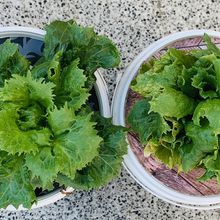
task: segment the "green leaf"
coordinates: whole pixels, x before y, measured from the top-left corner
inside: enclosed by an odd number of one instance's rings
[[[176,75],[172,73],[176,72],[175,71],[175,67],[173,66],[167,66],[163,71],[161,74],[155,73],[150,70],[142,74],[138,75],[136,79],[133,82],[131,87],[132,89],[133,90],[144,97],[152,97],[158,95],[163,88],[168,87],[175,87],[177,79]]]
[[[157,97],[155,97],[149,102],[151,107],[149,112],[156,112],[160,114],[161,116],[174,117],[178,119],[191,114],[193,113],[195,106],[194,100],[185,95],[180,91],[178,91],[168,87],[169,88],[164,89]]]
[[[37,129],[39,130],[29,130],[31,135],[32,136],[30,136],[33,142],[40,146],[50,146],[51,144],[51,140],[52,134],[50,130],[48,129],[50,128],[42,128],[41,130]]]
[[[220,94],[220,59],[216,59],[215,61],[214,59],[213,65],[214,63],[214,67],[216,74],[216,78],[217,87],[216,91],[217,89],[219,96]]]
[[[204,56],[212,54],[212,52],[211,52],[207,49],[201,49],[203,50],[199,49],[192,49],[190,52],[191,55],[198,59]]]
[[[213,155],[209,155],[202,161],[204,166],[205,166],[206,170],[206,172],[199,180],[201,179],[202,180],[210,179],[214,177],[217,177],[218,184],[220,184],[220,157],[219,152],[216,151],[217,153]]]
[[[41,126],[41,123],[43,119],[46,119],[43,116],[45,113],[42,108],[41,108],[39,104],[35,103],[27,108],[22,108],[18,110],[19,118],[19,119],[17,122],[22,131],[23,130],[33,129]]]
[[[203,119],[207,119],[209,123],[209,126],[215,129],[220,131],[220,122],[219,120],[215,120],[219,117],[220,113],[220,100],[218,99],[208,99],[208,100],[200,102],[197,106],[194,112],[193,116],[193,120],[194,124],[200,126],[202,125]]]
[[[41,188],[44,192],[42,193],[46,193],[49,192],[47,193],[54,191],[54,188],[55,190],[58,186],[57,187],[57,182],[54,182],[55,180],[52,182],[48,182],[46,186],[44,188],[42,185],[42,179],[41,181],[40,177],[35,177],[31,176],[30,183],[33,188],[34,189],[35,189],[37,193],[35,194],[37,195],[39,191],[38,192],[39,188],[41,191]]]
[[[145,156],[151,154],[164,163],[171,169],[176,166],[177,166],[179,171],[183,170],[182,169],[181,159],[181,155],[178,147],[172,149],[171,147],[166,147],[163,145],[163,141],[161,138],[159,141],[155,139],[151,139],[148,143],[144,149],[144,152]]]
[[[45,108],[49,108],[53,107],[54,103],[53,102],[53,92],[54,84],[49,82],[50,83],[47,83],[43,82],[43,78],[36,80],[32,78],[30,72],[26,75],[28,76],[13,75],[13,78],[6,80],[5,85],[4,87],[0,89],[0,97],[2,101],[7,102],[12,102],[17,104],[21,106],[21,107],[25,107],[29,105],[34,101],[39,103],[45,107]]]
[[[145,146],[144,151],[144,155],[146,156],[150,154],[154,155],[157,159],[161,160],[164,163],[170,168],[177,166],[179,171],[183,171],[182,170],[181,158],[180,149],[184,143],[184,138],[181,133],[183,132],[183,125],[178,121],[173,118],[170,118],[166,117],[165,120],[167,124],[169,124],[166,134],[165,132],[160,138],[153,136],[151,138]]]
[[[220,55],[220,49],[212,42],[210,36],[209,38],[208,34],[205,33],[203,37],[203,40],[206,42],[207,48],[210,52],[215,54],[215,55],[219,57]]]
[[[31,71],[33,78],[38,79],[43,77],[47,80],[49,80],[56,84],[57,83],[59,83],[60,77],[60,62],[62,54],[63,54],[62,51],[58,51],[54,56],[52,60],[47,60],[36,65],[35,65]]]
[[[151,146],[157,145],[159,145],[153,148],[155,148],[159,147],[158,150],[161,147],[165,148],[170,151],[171,156],[172,155],[177,152],[178,152],[180,147],[184,144],[184,137],[182,134],[183,131],[182,126],[179,122],[175,121],[170,121],[174,119],[170,119],[169,122],[167,119],[166,122],[169,123],[169,130],[158,139],[157,137],[152,137],[149,141],[146,146],[146,148],[150,145],[152,145],[148,143],[155,143]],[[151,153],[154,152],[156,151],[154,149],[153,151],[149,149]],[[147,153],[147,151],[149,150],[145,149],[145,153]]]
[[[16,123],[19,118],[19,116],[16,110],[14,109],[9,109],[5,110],[1,110],[0,113],[0,149],[6,151],[11,154],[15,154],[28,153],[32,152],[35,153],[39,150],[38,147],[40,145],[50,145],[50,138],[51,134],[50,133],[47,129],[41,130],[34,130],[22,131]]]
[[[1,164],[0,169],[0,207],[5,208],[9,205],[13,205],[17,209],[19,205],[23,204],[23,206],[27,208],[31,208],[31,206],[36,200],[36,196],[32,187],[30,183],[30,175],[28,171],[24,165],[23,164],[23,158],[19,157],[13,157],[9,156],[5,162]]]
[[[59,109],[56,108],[49,112],[48,118],[48,122],[50,127],[55,135],[59,135],[67,131],[70,131],[73,123],[75,120],[75,115],[73,109],[67,107],[67,105],[64,105],[64,107]]]
[[[158,73],[162,72],[166,66],[172,65],[175,59],[170,55],[169,51],[161,56],[160,57],[160,58],[155,60],[153,67],[153,72]]]
[[[187,172],[188,171],[194,168],[204,157],[207,153],[211,153],[217,150],[218,148],[218,139],[216,135],[215,134],[215,130],[213,130],[210,126],[206,125],[202,127],[195,125],[192,122],[187,124],[185,128],[186,132],[186,136],[190,138],[192,142],[188,144],[186,144],[181,148],[182,152],[182,158],[183,170]]]
[[[187,51],[182,50],[178,50],[174,48],[169,48],[168,53],[170,53],[170,56],[174,58],[176,63],[178,63],[184,65],[184,67],[189,68],[193,66],[196,60],[197,59],[193,56]]]
[[[45,46],[44,55],[46,59],[52,59],[55,54],[59,51],[62,50],[65,54],[62,65],[65,66],[69,65],[71,62],[77,58],[80,58],[80,68],[86,70],[86,73],[89,74],[94,73],[99,67],[106,68],[111,68],[119,65],[120,60],[120,56],[118,51],[113,42],[106,37],[97,35],[92,28],[86,27],[82,27],[78,25],[73,21],[64,22],[62,21],[55,21],[46,27],[47,33],[45,37]]]
[[[142,74],[150,70],[152,69],[150,68],[153,68],[155,60],[153,57],[152,59],[147,62],[144,62],[141,66],[139,70],[139,73],[137,74]]]
[[[29,68],[30,64],[28,60],[17,51],[14,55],[12,59],[11,57],[9,64],[7,66],[7,70],[10,74],[10,76],[14,74],[22,75],[26,75],[27,72]]]
[[[205,77],[206,79],[206,80],[205,84],[201,86],[205,86],[204,85],[209,89],[212,88],[212,90],[218,91],[218,96],[220,93],[220,82],[219,84],[220,78],[220,59],[217,59],[216,55],[212,54],[210,54],[202,57],[197,61],[201,61],[198,63],[203,67],[201,68],[198,67],[196,68],[200,70],[201,73],[203,70],[203,73],[199,75],[202,75],[204,79]],[[206,73],[209,71],[209,74]]]
[[[56,93],[56,99],[55,99],[57,106],[63,106],[66,101],[68,105],[68,106],[74,108],[72,109],[77,110],[85,103],[89,96],[90,95],[87,88],[85,88],[86,77],[83,73],[83,70],[78,68],[79,59],[78,61],[78,59],[74,61],[71,64],[63,70],[62,76],[62,80],[59,84],[61,85],[57,84]]]
[[[18,50],[18,46],[15,44],[11,43],[11,41],[10,40],[6,40],[3,44],[0,45],[0,57],[1,55],[0,64],[0,68],[1,68],[6,65],[6,63],[10,60],[8,59],[12,58],[17,51]]]
[[[34,177],[38,177],[41,183],[40,185],[44,188],[45,188],[56,178],[58,171],[58,164],[56,163],[55,156],[53,155],[50,147],[43,147],[40,152],[36,153],[35,155],[31,154],[27,154],[25,158],[25,164],[31,172],[32,179]]]
[[[217,156],[215,155],[208,155],[204,160],[203,158],[203,163],[207,170],[212,171],[220,171],[220,157],[218,152]]]
[[[136,92],[143,96],[144,97],[152,97],[158,95],[163,88],[170,87],[176,89],[177,87],[177,82],[179,75],[183,69],[182,65],[180,65],[174,62],[169,61],[167,65],[164,65],[163,56],[161,59],[154,62],[154,66],[150,60],[151,64],[149,63],[148,62],[148,66],[153,65],[153,67],[144,73],[138,74],[135,80],[133,80],[131,88]],[[162,70],[159,73],[158,70]],[[161,65],[159,65],[160,63],[161,61]]]
[[[85,84],[88,78],[84,74],[84,70],[78,68],[79,63],[79,59],[76,59],[63,69],[61,74],[60,67],[60,59],[62,54],[60,50],[55,56],[52,61],[48,61],[41,63],[35,67],[32,71],[32,75],[36,78],[43,76],[49,81],[53,82],[57,86],[54,88],[54,92],[56,95],[55,100],[57,107],[62,107],[66,101],[68,102],[68,106],[72,107],[76,110],[80,108],[86,101],[90,95],[87,88],[85,88]]]
[[[0,95],[1,101],[5,102],[9,102],[22,103],[22,106],[27,106],[29,103],[29,93],[28,89],[26,85],[26,78],[22,76],[16,75],[14,75],[13,78],[10,79],[5,81],[5,83],[4,87],[0,89]]]
[[[179,88],[180,88],[183,93],[190,97],[195,98],[199,96],[199,93],[198,89],[192,86],[192,81],[193,77],[197,74],[197,68],[194,67],[187,69],[184,67],[182,71],[178,77],[177,84]]]
[[[202,176],[198,178],[198,181],[203,182],[204,182],[211,179],[215,176],[215,172],[210,170],[206,170],[206,171]]]
[[[132,130],[136,132],[137,132],[138,135],[140,139],[141,143],[146,144],[147,141],[151,136],[159,138],[161,137],[163,133],[166,133],[169,128],[168,124],[167,124],[161,116],[157,113],[149,113],[150,107],[150,105],[146,99],[142,99],[144,100],[137,101],[133,107],[132,108],[128,116],[128,122],[130,125]]]
[[[4,81],[5,79],[9,79],[13,73],[14,74],[25,75],[29,67],[29,63],[18,51],[18,47],[17,45],[10,42],[10,40],[6,40],[3,44],[0,45],[0,73],[1,71],[0,80],[0,86],[2,86],[4,85]]]
[[[81,169],[94,159],[94,157],[98,155],[98,151],[99,145],[102,139],[97,135],[97,132],[94,127],[95,123],[91,121],[91,114],[85,116],[76,116],[74,122],[69,131],[60,135],[55,139],[54,144],[54,153],[56,157],[56,163],[59,164],[59,168],[62,174],[67,175],[69,178],[74,179],[76,171]],[[65,161],[65,163],[62,162]]]
[[[45,31],[46,29],[46,34],[44,39],[45,47],[43,53],[45,58],[48,59],[52,59],[57,52],[61,50],[64,52],[70,43],[72,37],[71,36],[70,27],[71,29],[72,24],[75,24],[75,22],[73,21],[66,22],[62,21],[55,21],[46,26]]]
[[[161,83],[158,83],[158,79],[157,81],[158,75],[154,73],[149,70],[149,71],[143,73],[138,75],[137,76],[133,81],[131,87],[131,89],[139,94],[144,97],[150,97],[158,93],[158,90],[160,90],[162,86]]]
[[[80,189],[88,189],[97,188],[105,184],[111,180],[114,176],[118,175],[120,170],[121,164],[123,160],[123,156],[127,151],[127,144],[125,140],[125,135],[124,128],[117,126],[112,125],[111,119],[107,119],[100,116],[96,114],[94,119],[98,122],[95,129],[98,129],[98,134],[103,137],[103,141],[100,146],[99,155],[94,158],[91,163],[90,163],[85,167],[81,170],[77,171],[75,178],[72,180],[63,175],[58,175],[58,181],[67,185],[79,188]]]
[[[197,74],[192,77],[192,86],[193,86],[198,89],[199,89],[199,93],[201,97],[205,99],[208,98],[214,98],[218,96],[216,90],[217,92],[217,83],[216,76],[212,75],[210,75],[206,69],[202,68],[197,68]]]
[[[111,40],[104,36],[97,36],[95,41],[94,42],[88,49],[86,52],[84,57],[80,56],[81,64],[82,68],[83,66],[87,72],[94,72],[99,68],[111,68],[116,67],[119,65],[120,61],[120,57],[119,52]]]
[[[172,142],[174,142],[177,138],[177,137],[182,130],[183,128],[183,123],[180,122],[182,121],[178,121],[174,118],[165,117],[166,123],[169,124],[170,129],[168,130],[167,134],[170,134],[172,137]]]

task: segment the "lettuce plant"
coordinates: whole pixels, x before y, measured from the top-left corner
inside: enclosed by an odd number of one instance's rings
[[[187,172],[197,167],[202,167],[207,171],[199,180],[207,180],[216,176],[220,185],[220,157],[219,146],[220,124],[220,50],[211,40],[206,33],[203,38],[207,46],[207,49],[183,51],[174,48],[170,48],[158,59],[152,59],[142,65],[137,76],[132,83],[131,89],[142,96],[142,99],[136,102],[129,113],[128,118],[128,122],[132,131],[137,133],[144,148],[145,155],[151,154],[171,168],[177,167],[179,171]]]
[[[119,52],[113,43],[106,37],[97,35],[92,28],[82,27],[71,21],[67,22],[55,21],[46,27],[46,35],[44,39],[44,46],[43,55],[34,66],[30,66],[28,60],[19,53],[18,46],[8,40],[0,46],[0,138],[0,207],[4,208],[11,204],[17,207],[21,204],[29,209],[36,199],[35,189],[52,190],[55,182],[65,186],[71,186],[77,189],[87,189],[97,188],[105,184],[118,174],[121,166],[122,157],[126,152],[126,143],[124,137],[124,131],[122,127],[112,125],[110,119],[103,118],[98,112],[94,112],[89,108],[87,101],[95,81],[94,72],[99,68],[111,68],[117,66],[120,60]]]

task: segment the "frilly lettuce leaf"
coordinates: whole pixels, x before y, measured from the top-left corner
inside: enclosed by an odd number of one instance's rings
[[[58,164],[56,163],[56,159],[54,155],[53,154],[52,149],[49,147],[43,147],[41,150],[34,155],[32,154],[27,154],[25,158],[25,164],[31,172],[32,177],[30,178],[38,177],[41,183],[39,184],[45,189],[48,185],[49,184],[53,182],[53,181],[56,177],[59,170],[58,168]]]
[[[55,21],[46,27],[47,33],[45,37],[45,44],[44,55],[45,59],[52,59],[55,54],[59,51],[62,50],[65,54],[62,65],[63,67],[69,65],[72,61],[78,58],[80,59],[79,67],[85,70],[86,73],[89,74],[93,73],[98,68],[111,68],[119,65],[120,60],[120,56],[117,49],[114,45],[111,40],[104,36],[99,36],[95,33],[93,29],[88,27],[83,27],[77,24],[73,21],[63,22],[65,21]]]
[[[167,51],[166,55],[161,56],[160,60],[152,60],[148,63],[143,64],[138,75],[132,84],[131,88],[135,91],[141,95],[145,97],[152,97],[156,95],[162,89],[169,87],[177,89],[178,84],[178,80],[182,79],[180,84],[185,85],[185,81],[190,81],[181,76],[181,74],[184,69],[192,67],[195,61],[195,58],[184,51],[177,50],[172,48]],[[188,90],[189,85],[188,87],[184,90]],[[189,76],[187,74],[186,78]]]
[[[111,40],[104,36],[98,36],[91,45],[86,52],[86,53],[81,55],[80,58],[81,58],[82,62],[80,66],[88,72],[93,72],[97,70],[99,68],[112,68],[118,66],[120,62],[120,59],[119,52],[114,45]],[[85,55],[84,57],[81,56]]]
[[[68,108],[67,104],[63,107],[59,109],[55,108],[51,111],[49,113],[48,118],[48,122],[51,129],[55,135],[59,135],[65,132],[70,130],[74,121],[75,121],[75,117],[74,110],[70,108]]]
[[[53,93],[54,84],[50,82],[46,83],[44,82],[43,78],[41,78],[37,80],[33,79],[30,73],[30,72],[25,76],[21,76],[16,74],[11,78],[10,79],[5,81],[5,85],[4,87],[0,89],[0,97],[3,102],[11,102],[16,104],[22,107],[26,107],[32,103],[33,102],[37,102],[39,103],[46,108],[52,108],[54,104],[53,101],[54,94]]]
[[[158,113],[154,113],[154,112],[149,113],[150,109],[150,105],[149,103],[146,99],[142,99],[144,100],[137,101],[131,110],[128,116],[128,122],[134,131],[138,134],[140,139],[143,144],[146,144],[149,138],[152,136],[159,138],[170,129],[168,125],[165,121]]]
[[[218,151],[216,154],[212,155],[207,155],[202,161],[203,164],[206,170],[206,173],[198,180],[202,181],[216,177],[219,185],[220,183],[220,156]]]
[[[211,39],[208,35],[208,34],[205,33],[203,37],[203,40],[206,42],[207,48],[210,53],[214,53],[216,56],[220,57],[220,49],[213,43]]]
[[[0,73],[1,71],[0,80],[0,86],[2,86],[4,85],[4,81],[5,79],[9,79],[13,73],[14,74],[25,75],[29,67],[29,63],[18,51],[18,47],[17,45],[10,42],[10,40],[6,40],[3,44],[0,45]]]
[[[73,107],[76,111],[85,103],[89,96],[89,91],[85,86],[87,79],[85,75],[83,70],[78,67],[80,59],[73,60],[70,64],[60,71],[61,67],[61,57],[63,53],[62,51],[58,51],[52,60],[46,61],[35,66],[35,67],[31,72],[34,78],[44,77],[44,80],[54,83],[55,103],[58,107],[62,107],[68,101],[68,106]]]
[[[174,117],[178,119],[191,114],[193,113],[195,107],[195,103],[193,99],[185,95],[180,91],[178,91],[169,87],[166,87],[158,96],[154,97],[151,101],[149,101],[151,107],[150,108],[150,112],[156,112],[160,114],[161,116]]]
[[[181,71],[180,67],[172,64],[173,65],[166,66],[164,67],[162,72],[160,74],[150,70],[144,73],[138,75],[131,87],[134,91],[138,93],[144,97],[152,97],[158,94],[163,89],[166,87],[170,87],[175,88],[176,86],[177,77],[176,73],[180,71]]]
[[[187,51],[175,49],[176,48],[170,48],[169,47],[168,52],[173,59],[174,59],[174,63],[177,65],[183,66],[182,65],[187,68],[191,68],[195,63],[196,62],[196,58]]]
[[[173,137],[172,141],[174,141],[178,138],[177,137],[182,130],[184,126],[182,125],[184,124],[174,118],[166,117],[165,116],[166,123],[168,123],[170,128],[171,129],[169,129],[167,134],[169,134]]]
[[[34,103],[27,108],[20,108],[18,111],[19,116],[19,120],[17,122],[21,130],[26,130],[31,129],[38,128],[41,126],[41,122],[45,119],[44,113],[45,114],[44,110],[42,108],[38,103]]]
[[[187,124],[185,128],[186,132],[186,136],[190,138],[191,142],[187,144],[187,142],[182,148],[182,154],[183,152],[182,159],[183,169],[184,171],[188,171],[194,168],[203,158],[207,153],[212,153],[218,149],[218,139],[216,134],[215,136],[215,132],[210,126],[206,125],[202,127],[196,125],[191,122],[191,123]]]
[[[161,73],[163,71],[164,67],[168,66],[173,64],[174,60],[174,58],[170,55],[169,50],[168,52],[162,55],[159,60],[157,59],[156,58],[152,67],[153,72],[157,73]]]
[[[58,182],[67,184],[70,186],[75,187],[81,189],[88,189],[97,188],[104,185],[111,180],[114,176],[118,175],[120,170],[121,164],[123,160],[123,156],[127,151],[127,144],[125,140],[125,133],[124,128],[120,127],[112,126],[111,119],[107,119],[100,116],[97,114],[93,116],[93,120],[97,121],[96,128],[98,131],[98,135],[104,138],[100,145],[100,148],[98,149],[99,153],[87,166],[82,169],[77,171],[74,179],[72,180],[64,175],[58,175]]]
[[[1,55],[0,68],[4,67],[13,56],[14,56],[18,49],[18,46],[17,45],[10,42],[10,40],[6,40],[3,44],[0,45],[0,53]]]
[[[145,156],[151,154],[166,164],[169,168],[174,168],[172,167],[177,166],[180,172],[182,170],[181,157],[180,150],[182,146],[184,143],[184,138],[181,134],[183,127],[182,123],[179,122],[175,119],[166,117],[164,120],[167,125],[169,129],[167,129],[166,133],[163,133],[159,138],[152,135],[151,139],[149,139],[149,140],[145,146],[144,151]]]
[[[193,98],[197,97],[199,93],[198,89],[192,86],[192,80],[193,76],[197,74],[197,68],[193,67],[188,69],[184,67],[183,67],[182,71],[179,73],[177,81],[177,84],[181,91],[186,95]]]
[[[16,122],[19,118],[19,116],[16,110],[17,109],[5,109],[0,111],[0,149],[5,151],[11,154],[14,154],[19,153],[17,154],[26,153],[31,153],[29,152],[35,153],[39,151],[39,146],[50,145],[50,138],[51,134],[49,130],[45,129],[41,130],[32,130],[24,131],[20,129]]]
[[[139,70],[138,74],[143,74],[152,68],[153,68],[154,64],[156,60],[153,58],[151,59],[147,62],[144,62],[141,66]]]
[[[46,33],[44,40],[45,44],[44,53],[44,57],[52,59],[57,52],[61,50],[66,50],[71,41],[71,34],[70,29],[72,25],[75,25],[75,22],[73,21],[66,22],[62,21],[55,21],[51,23],[49,23],[51,24],[45,27],[47,35]]]
[[[206,170],[204,174],[198,178],[198,181],[202,182],[212,179],[214,176],[215,178],[215,172],[210,170]],[[212,157],[211,159],[213,159]]]
[[[220,96],[220,59],[216,59],[213,61],[215,72],[216,70],[216,74],[217,88],[218,93]]]
[[[56,84],[57,83],[59,82],[60,76],[60,66],[61,58],[63,53],[62,51],[58,51],[54,56],[52,60],[47,60],[44,62],[37,63],[37,65],[35,65],[31,71],[32,76],[37,79],[41,78],[45,78],[45,80],[51,81]]]
[[[45,128],[41,121],[45,117],[47,108],[52,108],[54,104],[53,101],[53,89],[54,85],[51,83],[44,83],[42,79],[34,80],[29,72],[27,76],[13,75],[13,78],[5,81],[5,85],[0,90],[0,95],[2,103],[2,108],[0,111],[0,121],[1,125],[0,134],[0,149],[6,151],[11,154],[33,153],[34,154],[39,151],[39,146],[49,146],[51,143],[51,138],[52,132],[47,128]]]
[[[180,172],[182,170],[181,157],[180,150],[179,152],[179,147],[174,147],[170,145],[170,147],[166,147],[168,146],[166,141],[163,141],[163,138],[159,139],[161,140],[153,139],[149,140],[149,141],[145,148],[144,147],[144,152],[145,156],[149,156],[147,155],[151,154],[164,163],[170,168],[172,168],[175,166],[177,166]],[[165,143],[166,145],[166,146],[164,145]]]
[[[94,159],[94,157],[98,155],[98,151],[99,145],[102,140],[102,138],[98,136],[95,127],[94,129],[95,123],[91,121],[91,114],[84,116],[76,116],[73,123],[68,131],[61,134],[54,140],[54,153],[56,157],[56,163],[59,164],[59,169],[61,173],[67,176],[72,179],[74,179],[76,171],[81,169]],[[65,165],[63,162],[65,159]]]
[[[75,59],[70,65],[63,69],[62,76],[62,80],[60,80],[60,82],[56,84],[56,89],[55,91],[56,97],[55,101],[57,106],[63,106],[66,101],[68,105],[68,106],[74,108],[72,109],[77,110],[85,103],[89,96],[89,92],[87,88],[85,88],[85,83],[87,79],[85,75],[83,70],[78,68],[79,60],[80,59]]]
[[[31,208],[31,206],[36,200],[36,196],[32,187],[30,183],[30,174],[27,168],[24,166],[22,157],[14,156],[6,156],[2,162],[1,161],[0,172],[0,205],[2,208],[6,208],[7,206],[13,204],[17,209],[20,204],[24,204],[22,205],[27,208]]]
[[[217,80],[215,75],[213,75],[209,74],[207,70],[202,68],[197,68],[197,73],[192,78],[192,86],[195,88],[199,89],[199,93],[201,97],[205,99],[208,98],[214,98],[218,96],[217,91]]]
[[[198,104],[194,112],[193,116],[193,120],[194,124],[198,126],[202,126],[203,119],[207,119],[209,123],[209,126],[220,131],[220,120],[217,120],[220,114],[220,99],[208,99],[210,100],[203,101]]]

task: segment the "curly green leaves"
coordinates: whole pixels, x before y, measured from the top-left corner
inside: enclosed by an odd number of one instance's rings
[[[8,79],[13,75],[11,74],[25,75],[29,67],[29,63],[18,51],[18,47],[17,45],[10,42],[10,40],[6,40],[3,44],[0,45],[0,73],[1,71],[0,80],[0,86],[1,88],[4,84],[4,80],[7,79]]]
[[[27,168],[24,166],[22,157],[13,156],[5,156],[3,161],[1,161],[0,172],[0,205],[2,208],[6,208],[7,206],[13,204],[17,209],[21,203],[23,206],[27,208],[31,208],[31,204],[33,204],[36,200],[36,196],[34,192],[34,190],[30,183],[30,174]]]
[[[86,116],[79,116],[75,118],[73,122],[71,127],[69,127],[69,131],[59,135],[55,140],[54,145],[54,152],[56,156],[57,163],[61,165],[59,168],[61,172],[69,177],[69,178],[74,179],[76,170],[80,170],[87,164],[92,161],[94,157],[98,155],[98,151],[99,145],[102,139],[98,135],[97,137],[97,132],[94,128],[95,123],[91,122],[90,119],[91,115]],[[65,165],[63,164],[63,160],[65,160]]]
[[[64,69],[61,76],[62,78],[59,83],[56,84],[56,90],[55,88],[56,97],[55,101],[57,106],[63,106],[65,102],[67,102],[69,107],[71,107],[77,110],[84,104],[88,98],[90,94],[87,88],[85,88],[85,83],[87,79],[85,75],[83,70],[78,68],[79,61],[78,59],[73,61],[70,65],[65,68]]]
[[[33,79],[29,71],[27,75],[28,76],[13,75],[13,78],[6,80],[5,85],[4,87],[0,89],[0,97],[3,102],[9,102],[17,105],[21,107],[26,107],[30,105],[34,102],[36,102],[40,103],[43,107],[48,108],[52,108],[54,104],[53,101],[54,94],[53,93],[54,84],[50,82],[46,83],[44,82],[43,78],[37,80]]]
[[[203,179],[206,179],[215,176],[220,179],[217,161],[219,146],[220,122],[219,118],[220,112],[220,49],[213,43],[208,35],[204,35],[204,39],[207,45],[207,49],[203,50],[182,51],[171,48],[157,60],[153,59],[148,62],[143,64],[136,79],[133,82],[131,88],[136,92],[148,100],[148,107],[146,100],[138,101],[133,107],[128,116],[128,121],[132,131],[138,133],[141,143],[145,146],[145,154],[152,154],[170,167],[177,165],[180,170],[189,171],[198,166],[202,166],[206,168],[207,172]],[[161,133],[161,125],[164,124],[158,121],[164,121],[168,127],[164,133]]]
[[[59,180],[60,184],[67,186],[72,185],[79,188],[88,189],[98,187],[106,183],[119,172],[122,160],[122,155],[126,153],[126,144],[123,130],[111,125],[110,120],[103,119],[104,124],[101,132],[96,122],[100,120],[94,117],[86,104],[90,89],[94,86],[95,78],[93,74],[98,67],[107,68],[118,66],[120,59],[119,52],[112,42],[106,37],[97,35],[92,28],[85,28],[78,25],[73,21],[66,22],[56,21],[47,26],[43,55],[33,67],[29,67],[29,62],[18,51],[18,46],[7,41],[0,46],[0,69],[1,73],[0,80],[0,176],[0,207],[6,207],[11,204],[17,207],[21,204],[29,209],[36,200],[35,189],[40,188],[52,191],[54,181]]]
[[[132,128],[136,133],[138,133],[140,139],[143,144],[146,144],[150,137],[155,137],[159,138],[161,137],[164,132],[165,134],[168,129],[169,131],[169,127],[165,121],[158,113],[154,113],[154,112],[149,113],[150,109],[150,105],[148,101],[144,99],[135,103],[135,104],[130,112],[128,117],[128,121]]]
[[[195,103],[194,100],[188,97],[181,92],[168,87],[163,90],[159,95],[155,97],[149,102],[151,107],[150,111],[159,113],[162,116],[173,117],[179,119],[184,117],[193,113],[195,107]]]
[[[107,119],[100,116],[97,114],[93,117],[97,122],[96,127],[99,136],[104,137],[100,144],[100,148],[98,148],[98,154],[93,159],[93,160],[80,170],[76,171],[75,178],[71,180],[71,179],[66,176],[62,174],[58,176],[58,182],[67,184],[70,186],[75,187],[81,189],[88,189],[97,188],[105,184],[111,180],[115,176],[119,173],[124,154],[126,154],[127,148],[127,144],[125,140],[125,133],[124,128],[115,126],[111,124],[111,119]]]
[[[87,27],[83,27],[77,24],[73,21],[64,22],[62,21],[57,21],[50,23],[46,28],[47,33],[45,37],[45,46],[44,55],[45,59],[51,59],[58,51],[63,50],[64,54],[62,66],[67,66],[74,60],[78,58],[80,59],[80,68],[84,69],[88,75],[93,73],[98,68],[112,68],[118,65],[120,61],[120,57],[119,53],[117,49],[114,45],[111,40],[106,37],[97,35],[92,28]]]

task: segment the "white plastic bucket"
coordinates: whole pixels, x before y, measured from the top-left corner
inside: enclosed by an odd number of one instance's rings
[[[95,72],[96,80],[95,89],[99,104],[100,113],[105,117],[111,117],[111,113],[109,101],[108,96],[108,91],[107,86],[102,76],[101,71],[102,70],[99,70]],[[16,27],[1,27],[0,30],[0,38],[11,37],[27,37],[39,40],[43,40],[44,36],[46,32],[40,29],[27,27],[18,27],[14,26]],[[65,189],[58,189],[43,196],[39,196],[37,199],[37,203],[32,205],[31,209],[37,208],[53,203],[69,194],[70,193],[72,193],[74,189],[72,187],[68,187],[64,190]],[[25,210],[25,209],[21,204],[18,209],[11,205],[10,205],[5,209],[10,211],[21,210]]]
[[[124,162],[124,166],[135,180],[144,188],[156,196],[170,203],[180,206],[189,208],[200,209],[213,209],[220,208],[220,194],[216,195],[204,196],[196,196],[184,194],[170,188],[166,186],[161,182],[151,175],[140,163],[131,149],[129,147],[128,153],[125,157]],[[152,44],[141,52],[133,61],[126,70],[124,74],[118,84],[117,84],[113,99],[112,109],[113,119],[113,124],[125,126],[125,108],[127,95],[130,84],[137,73],[142,63],[147,60],[153,55],[157,52],[169,45],[177,41],[195,37],[203,36],[205,32],[212,37],[220,38],[220,32],[217,32],[209,30],[191,30],[189,31],[179,32],[165,37],[159,40]]]

